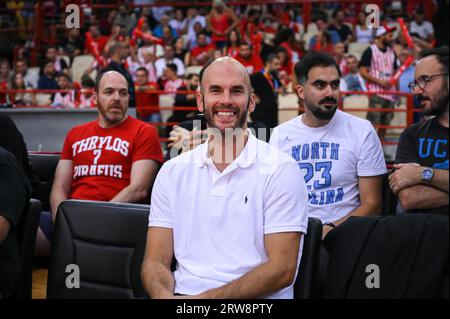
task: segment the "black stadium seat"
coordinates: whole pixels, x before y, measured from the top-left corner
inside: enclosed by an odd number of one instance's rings
[[[308,226],[307,233],[304,239],[303,250],[298,273],[294,286],[294,299],[319,299],[319,263],[322,238],[322,222],[318,219],[309,217],[308,220]]]
[[[32,278],[33,256],[35,245],[40,213],[41,213],[41,204],[39,200],[31,199],[29,203],[24,210],[18,224],[17,231],[17,239],[20,251],[20,262],[21,268],[20,275],[20,279],[13,296],[16,299],[31,299],[32,293]]]
[[[40,194],[42,197],[42,210],[49,210],[49,198],[55,172],[60,158],[60,154],[37,154],[31,153],[29,155],[31,163],[33,167],[39,178],[41,186],[41,190]]]
[[[146,297],[140,278],[140,271],[145,249],[149,209],[149,205],[129,204],[120,204],[104,202],[69,200],[62,203],[59,208],[56,220],[48,279],[47,294],[48,299],[65,298],[99,298],[118,299],[141,298]],[[76,273],[70,268],[65,268],[70,265],[75,265],[79,267],[79,288],[68,288],[65,280],[70,280],[69,275]]]

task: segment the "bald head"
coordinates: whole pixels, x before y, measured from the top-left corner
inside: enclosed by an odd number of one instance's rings
[[[128,83],[125,77],[120,73],[116,71],[105,71],[107,72],[102,72],[99,74],[98,75],[96,79],[94,88],[95,92],[99,92],[99,90],[101,82],[108,82],[108,80],[122,78],[125,84],[127,89],[128,89]]]
[[[228,73],[232,73],[242,80],[242,83],[249,95],[252,91],[252,88],[249,74],[246,68],[239,62],[235,59],[227,56],[221,57],[211,61],[204,66],[199,75],[200,85],[200,89],[201,93],[204,93],[207,84],[212,80],[221,78],[226,77]]]

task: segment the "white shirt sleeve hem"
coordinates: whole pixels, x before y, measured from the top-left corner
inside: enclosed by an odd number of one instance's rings
[[[298,225],[298,226],[291,225],[287,225],[285,226],[279,226],[265,227],[264,230],[264,234],[280,233],[285,232],[300,232],[304,234],[306,234],[307,230],[306,227]]]
[[[154,227],[171,228],[172,230],[173,226],[171,222],[162,221],[158,221],[152,220],[154,221],[150,221],[148,225],[150,227]]]
[[[358,170],[358,176],[361,177],[367,177],[383,175],[387,173],[387,169],[385,167],[383,168],[368,170]]]

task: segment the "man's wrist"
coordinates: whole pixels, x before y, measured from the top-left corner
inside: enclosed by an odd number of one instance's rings
[[[336,225],[335,224],[330,222],[331,223],[324,223],[324,225],[328,226],[334,229],[335,227],[336,229]]]

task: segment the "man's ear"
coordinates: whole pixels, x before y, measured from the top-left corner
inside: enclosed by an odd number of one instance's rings
[[[197,107],[199,111],[199,112],[204,113],[203,104],[203,98],[204,98],[202,93],[198,91],[196,94],[196,97]]]
[[[304,86],[301,84],[300,84],[296,86],[296,90],[298,97],[302,100],[304,100]]]
[[[256,102],[255,98],[255,94],[253,93],[251,93],[249,99],[248,108],[248,112],[251,113],[255,110]]]
[[[98,96],[96,91],[93,92],[93,98],[92,96],[94,104],[96,107],[98,104]]]

